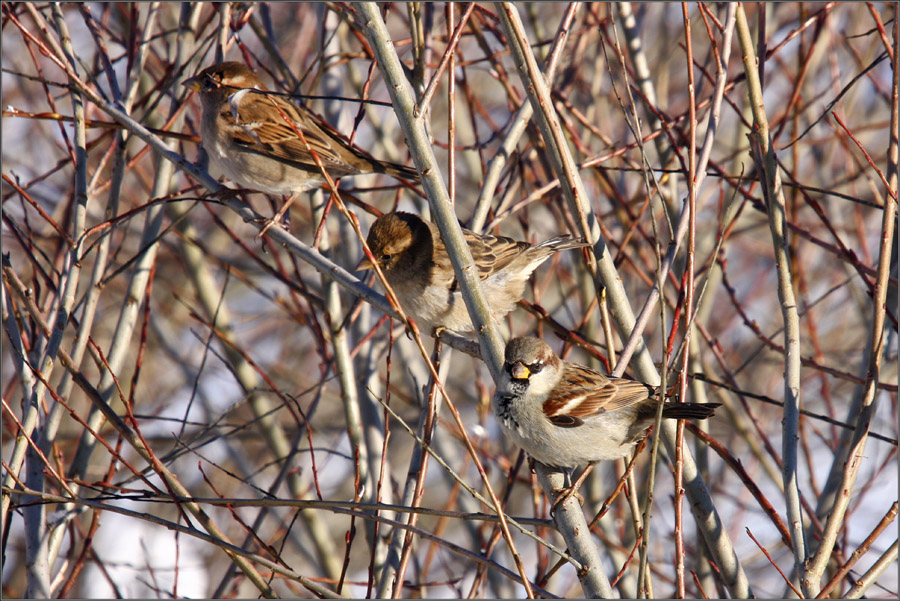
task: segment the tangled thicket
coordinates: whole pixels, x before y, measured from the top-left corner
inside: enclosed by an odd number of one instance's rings
[[[897,4],[441,4],[254,3],[8,4],[2,4],[3,418],[3,596],[483,596],[616,594],[620,596],[897,596],[897,243]],[[626,305],[638,315],[662,277],[661,303],[652,305],[628,374],[649,382],[665,364],[666,388],[685,400],[725,404],[710,423],[649,439],[628,473],[624,461],[598,465],[581,490],[590,529],[578,528],[575,500],[551,516],[544,475],[503,439],[490,411],[491,371],[477,355],[499,342],[485,333],[479,349],[454,335],[406,334],[374,277],[360,283],[351,272],[362,256],[361,239],[377,214],[397,207],[431,217],[444,184],[462,226],[535,242],[564,232],[591,238],[600,267],[578,251],[561,253],[538,269],[521,304],[500,326],[501,336],[539,334],[565,357],[612,372],[629,337]],[[379,159],[432,167],[413,188],[379,174],[354,177],[296,200],[288,228],[254,236],[282,199],[218,189],[199,153],[198,103],[181,81],[220,59],[245,61],[276,91],[291,94]],[[408,89],[377,58],[397,51]],[[431,151],[407,142],[405,130],[425,127]],[[415,96],[416,115],[390,100],[406,88]],[[521,63],[531,53],[546,80]],[[378,38],[379,12],[393,44]],[[499,523],[496,502],[511,520]]]

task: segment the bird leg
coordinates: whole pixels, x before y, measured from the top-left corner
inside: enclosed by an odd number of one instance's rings
[[[559,489],[555,489],[551,492],[556,495],[550,510],[551,514],[555,513],[559,506],[565,502],[568,498],[573,496],[578,500],[580,505],[584,506],[584,497],[577,491],[593,468],[594,464],[590,463],[579,476],[573,484],[565,488]]]
[[[273,217],[267,220],[256,237],[258,239],[262,237],[271,227],[277,223],[279,223],[292,204],[299,195],[299,193],[293,193],[286,199],[281,207]]]

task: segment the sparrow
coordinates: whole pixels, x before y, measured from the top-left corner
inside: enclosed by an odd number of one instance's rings
[[[595,462],[625,457],[646,434],[649,426],[654,423],[659,401],[655,388],[634,380],[609,377],[587,367],[560,359],[543,340],[533,337],[519,337],[509,340],[505,348],[505,360],[492,402],[494,413],[506,435],[535,460],[551,467],[562,468],[591,467]],[[694,403],[664,402],[662,412],[663,419],[705,419],[713,415],[719,403]],[[588,473],[586,469],[564,497],[572,495]]]
[[[474,330],[448,254],[436,225],[407,212],[390,212],[379,217],[370,228],[366,242],[404,311],[422,327],[432,330],[450,329],[463,334]],[[558,236],[536,245],[501,236],[481,235],[463,228],[463,233],[472,254],[493,318],[500,321],[523,296],[525,284],[534,270],[555,252],[590,245],[569,235]],[[371,261],[365,256],[356,267],[356,271],[373,269]]]
[[[416,170],[405,166],[380,161],[352,146],[322,119],[303,106],[294,104],[282,96],[270,93],[260,79],[244,64],[237,62],[223,62],[209,67],[181,83],[198,92],[202,109],[200,128],[202,144],[212,163],[227,177],[243,187],[271,194],[289,195],[290,199],[268,225],[281,218],[297,194],[317,187],[325,180],[309,149],[317,154],[327,172],[334,177],[375,172],[416,180],[418,176]]]

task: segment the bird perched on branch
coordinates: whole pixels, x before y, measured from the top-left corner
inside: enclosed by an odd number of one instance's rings
[[[237,62],[224,62],[207,67],[197,75],[184,81],[184,85],[198,92],[202,108],[201,127],[202,144],[212,162],[225,176],[246,188],[272,194],[282,194],[290,197],[259,235],[282,217],[297,194],[318,187],[325,179],[313,155],[314,151],[326,172],[333,177],[376,172],[414,180],[419,179],[416,170],[406,166],[380,161],[350,144],[323,120],[307,109],[269,91],[257,76],[244,64]]]
[[[392,212],[379,217],[372,225],[367,237],[367,244],[404,310],[424,329],[444,328],[464,333],[474,330],[446,248],[436,225],[410,213]],[[536,245],[500,236],[478,234],[464,229],[463,233],[470,250],[494,319],[501,320],[522,297],[526,282],[537,267],[556,252],[590,245],[569,235],[558,236]],[[357,270],[373,269],[371,261],[365,256],[357,266]]]
[[[512,338],[506,345],[504,364],[492,403],[494,412],[505,434],[535,460],[552,467],[573,468],[625,457],[646,434],[649,426],[654,422],[660,402],[655,388],[634,380],[609,377],[586,367],[560,359],[546,342],[534,337]],[[713,415],[718,403],[695,403],[663,402],[662,419],[705,419]],[[586,471],[568,490],[564,498],[574,493],[586,475]]]

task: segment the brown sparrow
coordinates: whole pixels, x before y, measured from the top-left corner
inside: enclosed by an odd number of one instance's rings
[[[367,244],[404,310],[424,329],[445,328],[464,333],[474,330],[447,251],[436,225],[409,213],[393,212],[379,217],[372,225],[367,237]],[[537,267],[557,251],[589,245],[566,235],[553,238],[534,246],[502,236],[480,235],[464,229],[463,233],[471,251],[488,302],[495,320],[502,319],[522,297],[526,281]],[[370,260],[365,256],[357,266],[357,270],[373,269]]]
[[[544,341],[533,337],[520,337],[509,340],[505,349],[505,361],[492,403],[495,414],[505,433],[535,460],[552,467],[571,468],[626,456],[645,435],[648,427],[654,422],[659,402],[655,388],[634,380],[608,377],[584,366],[561,360]],[[712,416],[719,403],[687,403],[665,402],[662,412],[663,419],[705,419]]]
[[[293,200],[293,195],[319,186],[325,180],[309,149],[317,154],[327,172],[334,177],[376,172],[418,180],[416,169],[377,160],[361,150],[353,147],[323,120],[304,107],[296,105],[279,95],[266,93],[267,89],[258,77],[244,64],[237,62],[224,62],[210,66],[195,76],[184,81],[184,85],[198,92],[202,106],[201,129],[202,143],[212,163],[228,178],[247,188],[271,194],[292,195],[272,222],[280,218]]]

